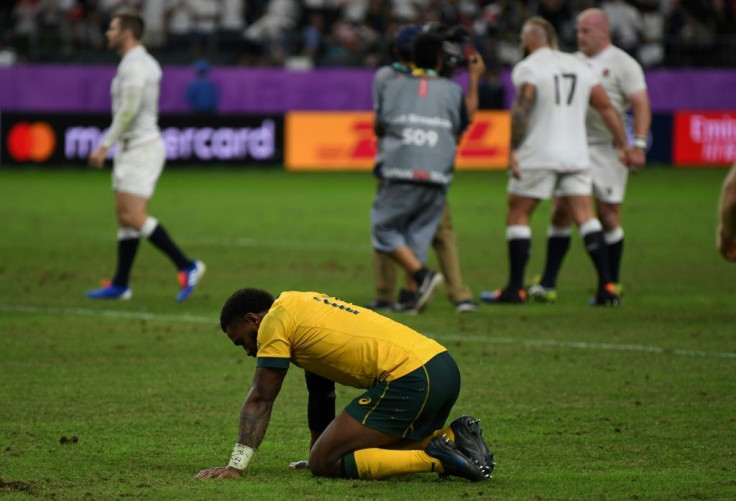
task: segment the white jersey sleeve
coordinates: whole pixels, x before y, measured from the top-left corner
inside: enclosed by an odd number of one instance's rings
[[[130,61],[128,64],[121,63],[113,83],[112,89],[113,121],[105,136],[102,143],[105,147],[109,148],[119,140],[123,133],[129,129],[139,110],[142,98],[145,81],[145,74],[143,66]]]
[[[127,139],[132,140],[158,136],[158,105],[160,88],[161,70],[158,64],[143,47],[139,46],[126,54],[120,64],[111,85],[111,93],[113,118],[112,123],[102,142],[102,146],[110,147],[120,139]]]
[[[598,77],[612,104],[619,114],[625,124],[625,115],[629,107],[629,96],[636,92],[647,89],[644,73],[638,62],[624,51],[614,46],[609,46],[591,59],[580,53],[575,54],[578,58],[586,62],[592,70]],[[588,133],[588,141],[592,144],[611,143],[613,137],[599,113],[590,108],[586,121]]]
[[[520,63],[513,68],[512,75],[512,82],[515,89],[519,90],[523,84],[528,83],[536,87],[538,84],[537,75],[532,65]]]

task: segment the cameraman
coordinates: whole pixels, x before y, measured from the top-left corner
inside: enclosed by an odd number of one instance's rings
[[[446,286],[448,295],[457,313],[477,311],[478,305],[473,299],[473,292],[463,281],[457,248],[456,236],[452,224],[449,203],[446,204],[435,235],[431,244],[435,252]],[[376,311],[387,311],[412,312],[415,307],[415,292],[403,288],[399,291],[398,302],[394,303],[394,297],[396,286],[396,264],[390,256],[382,252],[374,251],[373,267],[375,284],[375,298],[365,306]],[[417,26],[409,24],[400,28],[395,36],[392,51],[396,62],[378,69],[373,79],[372,94],[375,109],[379,101],[379,96],[389,81],[411,75],[413,65],[413,47],[415,39],[423,30]],[[374,175],[378,178],[379,186],[382,180],[381,167],[382,152],[379,142],[379,149],[375,161]],[[468,110],[468,115],[472,117],[475,110]],[[446,65],[443,64],[443,72],[447,72]],[[443,53],[443,56],[447,62],[447,55]],[[472,98],[472,92],[466,99]]]
[[[441,35],[430,31],[419,36],[414,45],[414,69],[411,77],[395,79],[387,83],[378,98],[374,128],[381,145],[382,160],[380,171],[384,181],[379,188],[371,211],[373,247],[376,251],[391,256],[407,273],[408,288],[416,299],[406,312],[420,312],[430,300],[433,292],[444,281],[441,274],[425,267],[427,250],[435,235],[445,206],[447,191],[452,180],[457,141],[469,122],[469,117],[477,108],[477,82],[484,69],[482,59],[474,53],[468,67],[472,82],[467,96],[463,96],[462,88],[448,79],[439,76],[443,70],[445,41]]]

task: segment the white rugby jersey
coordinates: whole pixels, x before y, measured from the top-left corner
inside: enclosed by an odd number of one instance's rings
[[[148,52],[143,46],[139,45],[125,54],[118,67],[116,75],[111,84],[111,90],[113,121],[104,139],[102,144],[109,148],[119,140],[133,141],[154,138],[160,135],[158,124],[158,105],[162,72],[159,64]]]
[[[611,102],[620,114],[623,123],[625,123],[625,114],[629,107],[628,97],[635,92],[647,89],[643,70],[637,61],[624,51],[617,47],[610,45],[605,49],[591,58],[579,51],[575,55],[580,59],[587,63],[599,79]],[[589,144],[612,143],[613,136],[606,126],[600,114],[593,109],[589,109],[586,120],[588,139]]]
[[[524,170],[541,169],[548,169],[560,171],[578,171],[589,167],[589,158],[586,137],[585,118],[589,103],[591,89],[599,83],[592,71],[581,61],[572,55],[545,47],[534,52],[515,66],[512,73],[512,81],[517,92],[525,82],[536,87],[536,101],[531,113],[526,135],[519,149],[519,167]]]

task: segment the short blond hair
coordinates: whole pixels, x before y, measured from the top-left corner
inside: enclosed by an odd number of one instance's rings
[[[530,24],[538,28],[537,34],[542,34],[546,42],[551,48],[556,49],[558,48],[558,38],[554,26],[546,19],[540,16],[533,16],[526,20],[526,23]]]

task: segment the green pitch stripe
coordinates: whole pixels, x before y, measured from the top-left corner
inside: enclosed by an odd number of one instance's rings
[[[628,344],[594,343],[570,341],[540,340],[505,337],[442,334],[424,333],[428,336],[444,342],[451,341],[520,345],[534,347],[560,348],[605,351],[619,351],[695,357],[729,359],[736,360],[736,353],[728,352],[711,352],[644,345]],[[60,314],[101,317],[102,318],[144,320],[174,323],[191,323],[219,325],[218,319],[209,317],[181,314],[161,314],[118,310],[64,307],[51,307],[24,305],[0,304],[0,311],[12,313],[24,313],[56,315]]]

